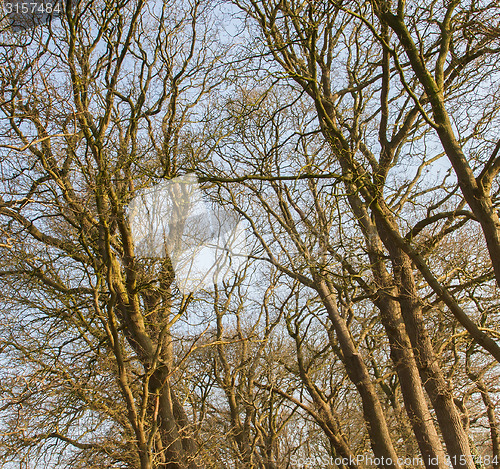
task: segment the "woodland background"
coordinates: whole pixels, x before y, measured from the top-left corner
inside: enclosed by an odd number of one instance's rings
[[[427,469],[500,468],[500,319],[499,306],[500,252],[499,190],[500,152],[500,5],[486,0],[355,0],[126,0],[120,1],[68,0],[65,13],[43,26],[15,33],[6,26],[0,34],[0,365],[0,468],[124,468],[157,469],[238,468],[281,469],[305,466],[305,458],[343,458],[344,463],[309,467],[365,468],[371,465],[354,459],[362,453],[379,458],[381,468],[402,468],[401,458],[420,458]],[[245,270],[205,291],[182,295],[176,285],[170,260],[136,257],[126,208],[136,192],[189,172],[197,175],[207,201],[238,213],[247,226],[251,256]]]

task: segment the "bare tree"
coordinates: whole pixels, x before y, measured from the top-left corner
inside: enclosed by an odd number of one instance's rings
[[[320,190],[314,181],[334,177],[345,186],[347,204],[363,235],[375,284],[371,287],[358,276],[357,281],[375,301],[391,345],[391,354],[398,373],[407,411],[424,458],[429,465],[446,463],[437,430],[432,425],[423,390],[429,395],[452,461],[459,467],[473,465],[468,441],[443,371],[438,362],[423,318],[412,262],[419,259],[401,234],[398,219],[392,212],[393,208],[402,210],[423,169],[439,156],[431,157],[425,154],[414,180],[407,184],[408,193],[396,192],[392,200],[384,197],[389,171],[397,162],[406,145],[427,137],[428,133],[416,107],[399,95],[391,103],[398,108],[398,118],[390,127],[385,119],[378,120],[377,101],[383,107],[391,77],[389,68],[383,66],[388,56],[363,31],[364,24],[358,27],[350,15],[334,5],[315,2],[299,5],[286,2],[236,2],[256,23],[272,60],[312,98],[324,138],[331,148],[331,160],[324,159],[321,164],[305,156],[295,176],[277,175],[261,178],[270,182],[270,193],[257,184],[251,188],[270,216],[268,224],[282,226],[283,232],[272,232],[272,239],[290,235],[293,248],[300,253],[311,274],[310,278],[297,275],[298,266],[286,270],[321,296],[343,348],[346,368],[362,397],[374,452],[382,459],[397,461],[383,412],[371,387],[368,369],[362,362],[335,303],[336,296],[328,278],[329,261],[320,261],[300,235],[305,232],[317,240],[320,252],[331,254],[335,262],[339,262],[328,236],[330,219],[315,195]],[[276,124],[272,114],[258,119],[277,129],[268,136],[257,125],[253,140],[268,138],[257,148],[246,141],[239,156],[247,151],[261,158],[255,165],[249,162],[247,167],[273,174],[273,158],[283,150],[284,144],[274,137],[284,135],[286,131]],[[307,181],[304,191],[311,196],[305,207],[314,207],[313,213],[301,205],[287,183],[290,178]],[[496,342],[473,323],[464,325],[477,340],[496,356]],[[452,232],[464,222],[452,223],[453,218],[460,215],[460,207],[427,223],[449,217]],[[281,94],[282,109],[299,112],[298,100],[292,96],[286,102]],[[260,103],[259,98],[249,94],[241,108],[243,113]],[[380,138],[377,143],[370,141],[368,130],[373,124]],[[239,135],[250,137],[247,120],[238,130]],[[331,75],[335,57],[337,78],[334,87]],[[378,158],[370,149],[380,144],[383,148]],[[295,133],[304,136],[315,131],[303,128]],[[372,65],[372,54],[379,54],[381,62]],[[472,323],[455,301],[454,308],[463,316]],[[278,262],[270,248],[268,254],[272,263]],[[387,268],[387,254],[391,261],[392,272]],[[451,197],[444,195],[438,207]],[[441,233],[441,237],[450,231],[447,225]],[[417,265],[425,273],[425,261]],[[361,50],[357,45],[364,40],[365,49]],[[289,171],[294,172],[293,163],[287,163]],[[270,194],[276,199],[275,205],[269,201]],[[377,111],[372,115],[370,105]],[[377,74],[378,65],[383,73]]]
[[[2,46],[1,94],[2,136],[2,196],[0,210],[2,225],[4,325],[17,310],[16,332],[5,330],[3,349],[17,363],[26,363],[25,374],[10,373],[12,388],[6,404],[13,427],[6,434],[5,458],[44,457],[45,448],[53,447],[55,460],[62,467],[142,467],[189,468],[199,467],[193,429],[172,379],[181,357],[175,357],[172,328],[185,313],[191,299],[176,292],[170,259],[137,259],[125,208],[136,190],[162,178],[175,176],[179,167],[195,165],[197,157],[189,127],[193,108],[213,85],[210,74],[217,65],[217,55],[210,54],[209,10],[205,2],[145,2],[140,0],[104,5],[92,2],[73,3],[61,20],[13,38],[13,44]],[[29,402],[31,408],[50,409],[49,415],[35,411],[29,418],[21,409]]]
[[[387,32],[379,38],[382,45],[394,62],[402,85],[430,127],[434,129],[453,168],[464,197],[482,228],[497,281],[500,282],[500,221],[497,211],[495,179],[500,169],[499,149],[500,143],[490,131],[495,127],[498,116],[496,98],[482,85],[497,68],[500,51],[498,43],[499,9],[495,3],[484,2],[444,3],[435,8],[429,3],[408,6],[401,2],[394,6],[394,10],[385,2],[377,2],[373,11]],[[464,125],[455,130],[452,122],[461,110],[454,108],[455,99],[466,91],[477,89],[477,95],[466,101],[468,106],[486,103],[484,111]],[[396,35],[399,44],[397,48],[392,47],[388,28]],[[417,79],[418,88],[410,89],[406,83]],[[428,27],[432,28],[432,34],[422,34]],[[407,58],[409,66],[402,66]]]
[[[498,464],[498,289],[493,262],[494,244],[488,237],[494,218],[497,156],[491,134],[497,110],[495,98],[484,112],[474,103],[463,118],[460,94],[469,96],[471,84],[492,72],[489,63],[475,75],[472,63],[495,56],[493,30],[484,27],[474,38],[468,32],[478,27],[479,8],[448,10],[451,24],[433,24],[431,6],[404,5],[403,23],[381,4],[280,0],[234,0],[245,21],[237,20],[218,38],[220,23],[210,2],[170,0],[163,3],[129,0],[117,5],[79,2],[45,26],[2,39],[0,79],[1,186],[0,215],[1,282],[0,355],[2,360],[0,461],[57,467],[226,468],[285,469],[312,457],[318,466],[365,468],[371,456],[379,467],[400,468],[419,457],[427,468],[471,468]],[[250,262],[244,270],[203,292],[187,293],[175,277],[175,258],[138,257],[129,215],[131,201],[147,189],[191,172],[197,176],[206,201],[238,214],[251,234]],[[453,131],[463,151],[469,148],[488,187],[472,205],[458,164],[445,164]],[[452,65],[436,98],[426,91],[417,61],[434,70]],[[422,57],[414,58],[401,24],[405,24]],[[422,39],[422,27],[436,32],[435,39]],[[440,129],[439,105],[449,113]],[[485,143],[471,145],[484,130]],[[456,35],[446,46],[447,30]],[[491,157],[480,152],[491,146]]]

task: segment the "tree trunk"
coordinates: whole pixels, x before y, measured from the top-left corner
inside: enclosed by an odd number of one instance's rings
[[[400,467],[397,454],[392,443],[390,432],[385,419],[384,413],[367,368],[352,339],[344,320],[339,314],[334,296],[322,278],[316,276],[315,281],[317,290],[328,313],[329,318],[335,330],[343,356],[346,372],[358,391],[362,401],[363,413],[371,441],[372,448],[375,456],[381,463],[379,467],[399,469]]]
[[[383,245],[376,227],[370,219],[365,205],[356,193],[356,188],[346,184],[349,194],[348,198],[353,211],[356,215],[358,223],[364,235],[373,274],[378,291],[374,301],[381,314],[381,320],[389,340],[391,358],[394,364],[398,375],[406,411],[411,423],[413,431],[425,464],[427,468],[446,469],[445,457],[441,442],[434,425],[428,408],[418,369],[407,332],[401,316],[401,309],[399,303],[393,299],[397,296],[397,289],[383,262]]]
[[[474,469],[468,438],[462,426],[460,416],[454,403],[452,390],[446,382],[433,349],[431,341],[426,329],[416,288],[411,260],[392,240],[387,228],[390,226],[393,231],[398,231],[395,223],[387,218],[381,223],[381,214],[376,212],[377,225],[383,241],[390,254],[393,265],[394,274],[398,281],[401,311],[411,343],[422,380],[433,405],[440,428],[453,466],[457,469]]]

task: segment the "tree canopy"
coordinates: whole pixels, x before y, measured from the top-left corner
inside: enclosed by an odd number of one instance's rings
[[[20,30],[3,18],[0,42],[0,364],[0,467],[18,468],[267,469],[322,467],[345,469],[423,467],[430,469],[500,468],[499,402],[500,320],[498,297],[500,270],[499,172],[500,168],[499,111],[500,8],[494,1],[363,2],[323,0],[125,0],[121,2],[70,1],[47,21],[29,22],[32,12],[22,13],[30,27]],[[176,253],[190,239],[182,267]],[[153,202],[160,191],[168,191],[166,202]],[[196,184],[196,196],[186,195],[186,184]],[[244,249],[235,248],[234,240],[244,237]]]

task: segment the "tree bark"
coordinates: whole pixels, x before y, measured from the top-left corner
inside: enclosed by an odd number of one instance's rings
[[[383,258],[382,243],[376,226],[372,223],[365,206],[356,192],[356,188],[348,185],[347,189],[350,193],[349,202],[364,235],[373,274],[378,291],[374,301],[381,314],[381,320],[389,340],[391,358],[394,364],[398,375],[406,411],[409,418],[424,462],[427,468],[446,469],[445,456],[441,442],[431,418],[411,344],[401,314],[401,308],[398,302],[393,299],[398,295],[397,287],[384,265]]]
[[[343,360],[347,374],[357,389],[362,401],[363,412],[375,457],[382,461],[379,467],[399,469],[400,467],[397,454],[394,448],[383,410],[367,368],[352,339],[344,319],[339,315],[334,295],[329,289],[324,279],[316,275],[315,280],[316,288],[324,304],[337,336],[343,356]]]
[[[422,380],[433,405],[450,458],[455,469],[474,469],[468,437],[462,425],[459,413],[453,401],[453,393],[446,381],[441,370],[425,325],[415,283],[412,264],[409,258],[392,240],[392,233],[387,230],[397,232],[397,227],[386,213],[385,220],[381,220],[382,214],[378,212],[375,215],[382,239],[390,255],[395,277],[397,278],[399,287],[399,299],[401,306],[401,312],[405,323]]]

